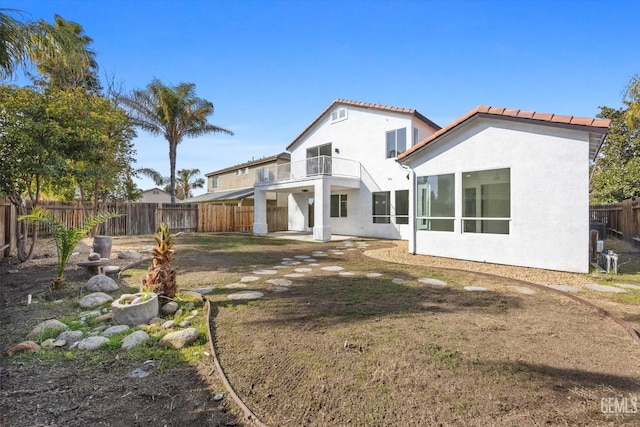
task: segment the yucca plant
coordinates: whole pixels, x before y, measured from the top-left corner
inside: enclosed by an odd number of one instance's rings
[[[80,240],[85,237],[92,228],[112,218],[123,216],[123,214],[114,212],[103,212],[89,218],[79,227],[68,227],[44,208],[35,207],[29,215],[21,215],[18,219],[34,224],[39,223],[45,225],[51,232],[56,245],[58,262],[58,267],[57,278],[52,281],[51,290],[60,289],[65,287],[64,271],[70,257]]]
[[[154,236],[158,246],[152,249],[153,261],[146,275],[142,280],[141,292],[153,292],[157,294],[159,298],[173,299],[177,291],[176,276],[176,272],[171,264],[174,258],[175,252],[172,248],[171,236],[169,230],[169,225],[166,223],[161,223],[155,236]]]

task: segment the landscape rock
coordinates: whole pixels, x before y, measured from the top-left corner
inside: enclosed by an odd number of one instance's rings
[[[120,259],[133,260],[138,260],[142,258],[142,256],[139,252],[130,250],[128,251],[122,251],[118,253],[118,258]]]
[[[8,349],[7,354],[9,357],[15,354],[24,353],[31,353],[38,352],[41,347],[36,342],[32,341],[24,341]]]
[[[116,325],[108,328],[102,332],[102,335],[106,337],[116,334],[121,333],[129,329],[129,325]]]
[[[56,340],[63,340],[70,344],[78,341],[82,340],[84,336],[83,332],[78,330],[72,331],[67,330],[59,334],[56,338]]]
[[[41,347],[44,348],[49,348],[62,347],[66,345],[68,343],[64,340],[60,340],[48,339],[41,343]]]
[[[129,335],[123,339],[122,343],[121,348],[125,350],[128,350],[134,347],[143,343],[150,338],[148,334],[142,330],[138,330]]]
[[[103,269],[104,273],[107,274],[115,274],[119,273],[121,268],[118,266],[104,266]]]
[[[113,317],[113,322],[117,324],[133,326],[144,324],[146,324],[152,319],[158,316],[159,310],[158,298],[156,294],[150,293],[148,298],[143,298],[138,295],[136,297],[130,304],[121,304],[122,297],[111,304],[111,308]],[[136,303],[137,298],[141,300],[139,303]]]
[[[179,323],[179,326],[183,328],[187,328],[187,327],[191,326],[191,322],[187,320],[184,320]]]
[[[112,314],[110,313],[106,313],[95,318],[96,322],[103,323],[104,323],[108,322],[112,320]]]
[[[85,296],[78,301],[79,306],[86,309],[98,307],[103,304],[113,301],[112,297],[102,292],[95,292]]]
[[[88,260],[91,261],[98,261],[101,259],[101,255],[99,253],[95,252],[91,252],[88,257]]]
[[[61,322],[56,319],[50,319],[40,323],[27,335],[26,339],[31,340],[35,339],[43,332],[49,330],[57,334],[68,329],[67,325]]]
[[[197,289],[193,289],[190,291],[204,295],[209,294],[213,292],[213,288],[201,288]]]
[[[181,348],[190,344],[197,340],[199,335],[199,331],[195,328],[189,328],[179,331],[171,332],[164,336],[160,341],[160,345],[166,346],[170,346],[174,348]]]
[[[77,343],[77,348],[81,350],[94,350],[109,342],[109,339],[103,336],[93,336],[84,339],[78,342]]]
[[[95,275],[88,280],[86,287],[89,291],[94,292],[110,292],[118,290],[119,288],[116,282],[111,278],[104,275]]]
[[[170,301],[162,306],[161,308],[161,312],[166,315],[170,315],[175,313],[178,309],[178,303],[174,301]]]
[[[178,326],[178,323],[174,320],[169,320],[165,322],[164,322],[162,326],[162,329],[172,329]]]

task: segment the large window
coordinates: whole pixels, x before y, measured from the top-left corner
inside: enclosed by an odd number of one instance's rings
[[[331,195],[330,202],[330,217],[347,217],[347,194],[337,194]]]
[[[399,129],[386,132],[386,158],[394,158],[406,150],[406,140],[407,138],[406,133],[406,128]]]
[[[455,203],[455,179],[454,174],[443,174],[445,175],[425,176],[417,177],[417,228],[421,230],[444,231],[454,231]]]
[[[409,224],[409,190],[399,190],[395,192],[395,204],[396,224]]]
[[[390,192],[374,192],[372,195],[372,201],[373,205],[372,209],[373,215],[373,223],[390,223],[390,204],[389,202]]]
[[[463,198],[463,232],[472,233],[509,234],[510,215],[510,168],[468,172],[462,174]]]

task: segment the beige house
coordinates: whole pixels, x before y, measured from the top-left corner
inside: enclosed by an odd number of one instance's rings
[[[144,190],[140,199],[136,200],[137,203],[171,203],[171,197],[170,193],[162,189],[156,187],[148,190]]]
[[[207,193],[188,199],[188,203],[209,203],[225,205],[254,206],[253,194],[258,172],[267,168],[290,163],[290,155],[284,152],[279,154],[254,160],[205,174],[207,181]],[[287,207],[287,194],[267,193],[267,206]]]

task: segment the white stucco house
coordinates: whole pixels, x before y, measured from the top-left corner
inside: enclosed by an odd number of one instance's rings
[[[289,195],[289,230],[312,231],[315,240],[327,242],[333,234],[408,240],[411,253],[520,266],[577,272],[589,272],[589,224],[588,209],[589,161],[594,159],[607,133],[609,121],[480,106],[442,129],[417,111],[337,99],[286,148],[291,152],[291,163],[258,173],[255,188],[255,213],[254,234],[266,234],[266,191],[285,192]]]

